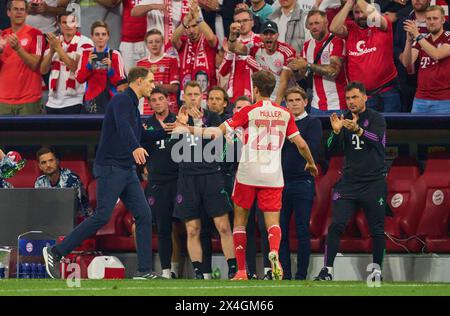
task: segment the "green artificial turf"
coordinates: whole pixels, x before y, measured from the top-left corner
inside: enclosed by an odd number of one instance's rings
[[[365,282],[337,282],[287,281],[239,281],[217,280],[146,280],[140,281],[127,279],[123,280],[80,280],[80,287],[71,287],[63,280],[39,279],[0,279],[0,296],[93,296],[113,295],[122,296],[227,296],[307,296],[311,295],[328,296],[342,295],[371,296],[384,295],[391,296],[425,295],[439,296],[443,295],[450,296],[450,283],[417,283],[395,282],[383,282],[380,287],[369,288]]]

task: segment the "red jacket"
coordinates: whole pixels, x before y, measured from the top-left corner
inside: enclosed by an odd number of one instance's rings
[[[121,84],[126,83],[126,74],[121,56],[119,52],[115,50],[112,51],[111,66],[109,69],[98,69],[93,65],[89,63],[89,53],[92,51],[84,51],[79,63],[76,75],[76,80],[80,83],[87,83],[84,99],[87,100],[91,100],[97,96],[106,88],[107,80],[107,75],[109,78],[109,91],[112,97],[116,93],[116,87]]]

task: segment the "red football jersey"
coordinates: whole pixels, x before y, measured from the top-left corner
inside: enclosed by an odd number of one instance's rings
[[[134,43],[137,42],[143,42],[147,27],[147,20],[146,16],[136,17],[131,16],[131,11],[135,6],[140,5],[141,0],[123,0],[122,28],[121,41]]]
[[[3,52],[0,56],[0,102],[5,103],[16,104],[36,102],[40,100],[42,96],[42,77],[40,73],[39,68],[33,71],[29,68],[12,48],[7,43]],[[45,49],[45,40],[43,34],[39,30],[28,25],[24,25],[16,34],[19,40],[19,44],[27,53],[39,56],[42,56]],[[14,32],[9,28],[2,32],[0,36],[4,38]]]
[[[418,59],[419,64],[417,89],[415,96],[420,99],[433,100],[450,100],[450,56],[440,60],[433,60],[422,48],[419,43],[416,43],[414,47],[419,50]],[[435,41],[432,40],[431,34],[426,35],[426,40],[431,44],[436,47],[443,45],[450,45],[450,32],[446,31]]]
[[[394,79],[397,75],[397,71],[394,64],[393,53],[393,36],[392,23],[387,19],[387,30],[383,31],[374,26],[363,29],[358,26],[354,21],[346,21],[345,24],[348,30],[348,35],[346,43],[347,47],[347,73],[349,81],[359,81],[363,83],[368,91],[373,90],[385,84]]]
[[[162,84],[179,84],[179,78],[178,69],[179,67],[177,59],[174,57],[165,54],[158,60],[154,61],[150,61],[150,57],[147,57],[138,61],[137,66],[142,66],[151,70],[154,75],[155,85]],[[175,93],[169,93],[169,110],[173,113],[178,113],[178,107]],[[153,113],[146,99],[144,102],[143,115]]]

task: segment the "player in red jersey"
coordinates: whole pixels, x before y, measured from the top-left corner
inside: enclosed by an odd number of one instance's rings
[[[137,66],[142,66],[151,70],[155,77],[155,86],[162,88],[169,93],[169,111],[175,114],[178,113],[178,107],[176,97],[179,87],[179,76],[178,72],[179,66],[177,59],[175,57],[171,56],[164,52],[164,39],[162,33],[157,29],[150,29],[145,36],[145,42],[150,53],[147,57],[138,61]],[[147,101],[144,101],[143,110],[143,114],[150,114],[150,108]]]
[[[405,67],[408,67],[419,60],[420,64],[418,72],[418,84],[413,104],[412,112],[419,113],[450,113],[450,32],[444,31],[443,27],[445,20],[444,10],[439,6],[431,6],[427,9],[426,16],[427,29],[430,33],[425,36],[420,33],[414,21],[406,20],[404,24],[404,29],[408,33],[402,57],[402,62]],[[414,47],[411,43],[415,41]]]
[[[270,248],[269,257],[272,267],[272,275],[275,280],[281,280],[283,276],[283,271],[278,258],[278,254],[281,238],[280,219],[281,200],[284,183],[281,165],[281,151],[286,138],[293,142],[307,162],[305,168],[311,175],[316,176],[318,171],[308,146],[299,133],[292,114],[286,109],[269,100],[276,84],[275,76],[267,71],[260,71],[252,75],[253,87],[253,93],[256,103],[243,108],[232,117],[215,129],[202,129],[198,131],[193,128],[189,129],[196,134],[200,132],[205,137],[223,135],[240,127],[246,130],[232,197],[235,205],[234,210],[234,222],[233,237],[238,268],[239,269],[233,280],[247,280],[245,252],[247,239],[245,228],[247,224],[248,213],[256,197],[260,209],[264,214]]]

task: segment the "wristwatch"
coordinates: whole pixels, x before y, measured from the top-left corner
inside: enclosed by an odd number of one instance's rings
[[[425,38],[426,37],[422,34],[419,34],[415,39],[416,42],[419,42],[420,40]]]
[[[313,72],[312,69],[312,64],[311,63],[307,63],[306,70],[308,73],[312,73]]]

